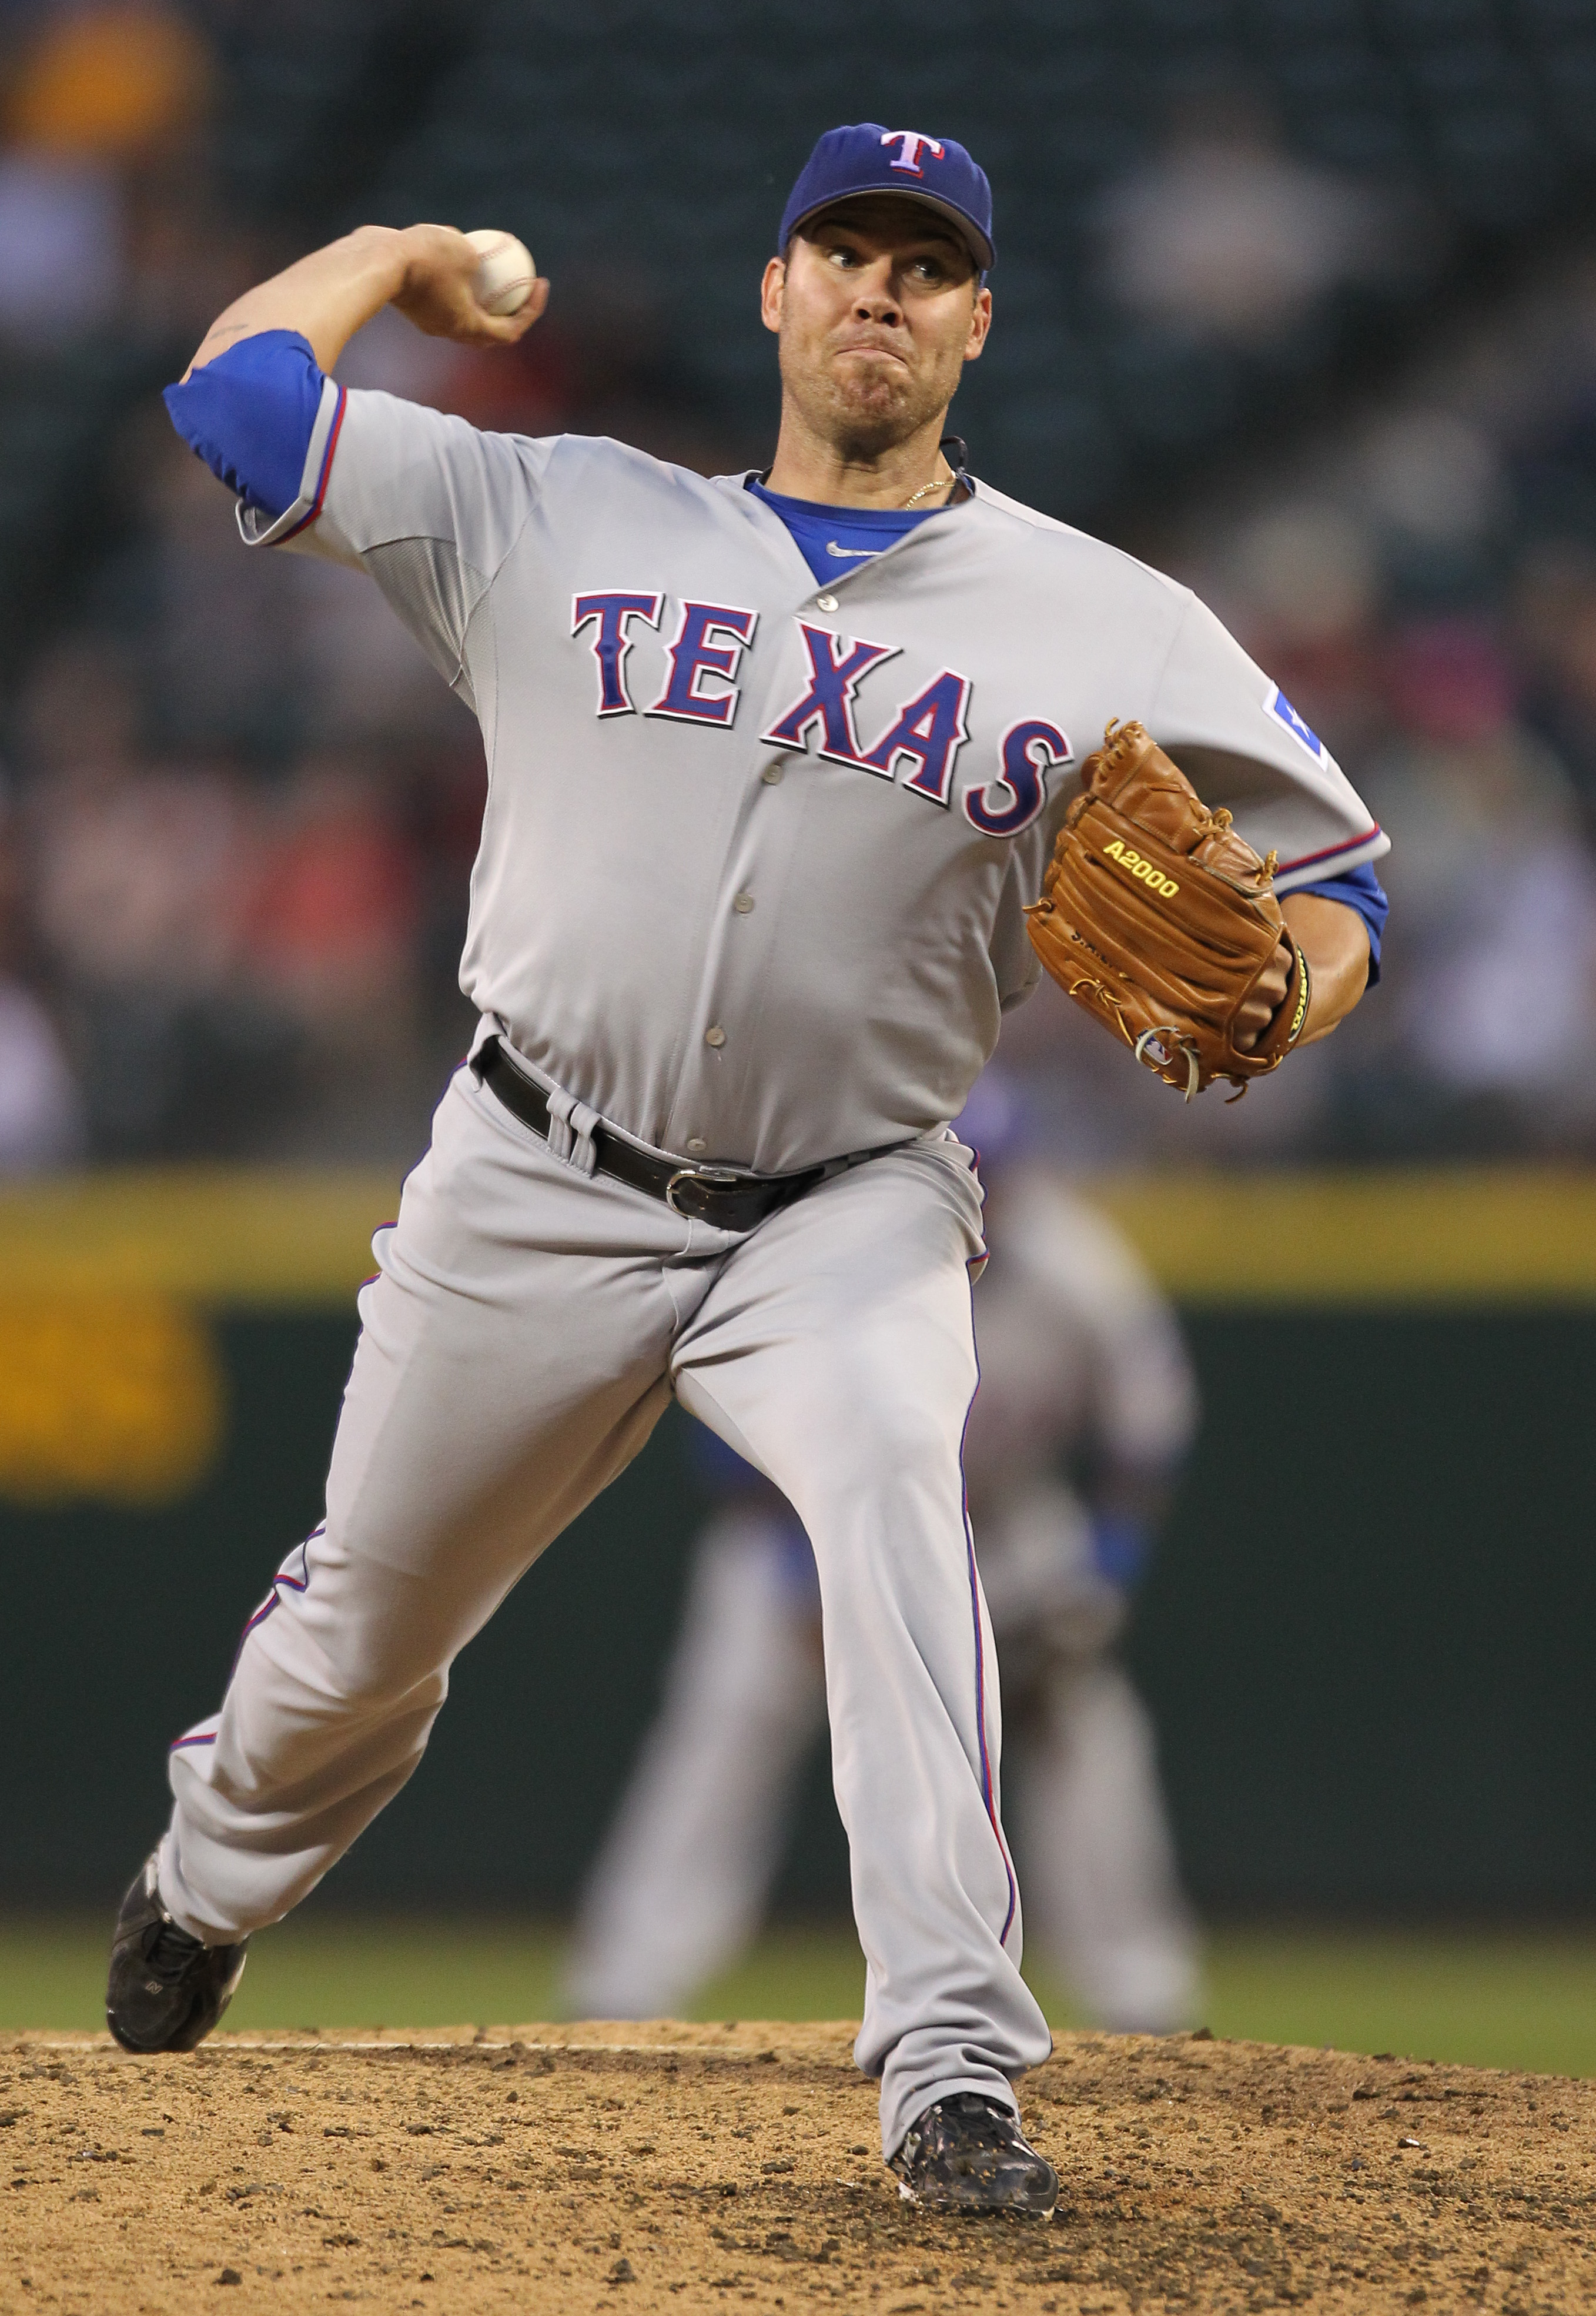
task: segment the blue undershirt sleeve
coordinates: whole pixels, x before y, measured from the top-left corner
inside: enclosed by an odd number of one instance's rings
[[[1368,930],[1370,943],[1369,985],[1379,982],[1381,941],[1388,911],[1388,901],[1370,863],[1364,863],[1333,878],[1294,887],[1297,892],[1318,895],[1352,908],[1361,915]]]
[[[180,383],[165,388],[164,398],[176,430],[211,470],[249,506],[276,520],[298,500],[307,452],[322,399],[324,378],[308,341],[297,332],[275,328],[244,338]]]

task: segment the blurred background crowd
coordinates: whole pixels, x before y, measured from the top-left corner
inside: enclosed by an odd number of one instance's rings
[[[1596,1136],[1596,0],[818,0],[792,20],[740,0],[650,8],[632,0],[359,0],[247,8],[241,0],[2,1],[0,52],[0,1168],[193,1155],[387,1160],[410,1156],[468,1026],[454,979],[484,776],[476,729],[358,576],[238,546],[226,494],[172,434],[158,400],[217,310],[244,286],[355,222],[432,217],[519,231],[555,285],[549,319],[515,355],[463,353],[382,316],[350,348],[341,372],[509,429],[609,432],[709,472],[764,461],[774,436],[775,364],[754,301],[782,193],[819,129],[844,118],[906,119],[965,139],[993,177],[998,208],[997,329],[956,409],[978,475],[1169,569],[1203,592],[1325,738],[1395,840],[1385,990],[1347,1028],[1241,1107],[1178,1110],[1048,988],[1005,1036],[1038,1144],[1073,1163],[1188,1153],[1255,1159],[1592,1154]]]

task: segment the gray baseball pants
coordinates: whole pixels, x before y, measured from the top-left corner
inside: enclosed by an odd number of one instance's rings
[[[380,1272],[360,1295],[362,1329],[332,1455],[325,1526],[290,1555],[244,1637],[221,1709],[173,1748],[173,1816],[160,1849],[160,1893],[176,1920],[211,1944],[279,1920],[315,1885],[416,1768],[448,1688],[449,1664],[541,1552],[642,1448],[672,1393],[786,1493],[812,1540],[820,1582],[836,1795],[850,1844],[853,1902],[868,1973],[857,2063],[882,2080],[882,2148],[890,2153],[930,2100],[964,2089],[1014,2102],[1010,2079],[1049,2053],[1047,2024],[1020,1976],[1021,1912],[998,1812],[999,1707],[996,1661],[964,1515],[959,1444],[976,1378],[968,1269],[980,1253],[980,1196],[968,1153],[951,1137],[928,1137],[835,1178],[742,1236],[679,1217],[649,1197],[559,1159],[462,1069],[439,1105],[431,1148],[405,1185],[399,1221],[375,1242]]]

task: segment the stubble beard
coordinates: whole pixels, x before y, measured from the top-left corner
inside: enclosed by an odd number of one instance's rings
[[[940,380],[905,374],[901,379],[876,371],[840,372],[829,363],[820,372],[795,365],[783,381],[809,428],[848,465],[871,466],[941,416],[951,396]]]

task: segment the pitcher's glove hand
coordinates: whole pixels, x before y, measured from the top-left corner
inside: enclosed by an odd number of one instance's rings
[[[1228,810],[1208,811],[1185,777],[1138,722],[1108,726],[1104,745],[1083,766],[1083,790],[1068,813],[1044,879],[1042,898],[1026,911],[1030,940],[1051,976],[1163,1079],[1190,1096],[1223,1076],[1243,1091],[1252,1078],[1275,1069],[1301,1033],[1311,996],[1306,961],[1286,930],[1272,884],[1276,855],[1262,860],[1233,829]],[[1291,958],[1286,994],[1249,1050],[1237,1044],[1238,1014],[1282,944]]]

